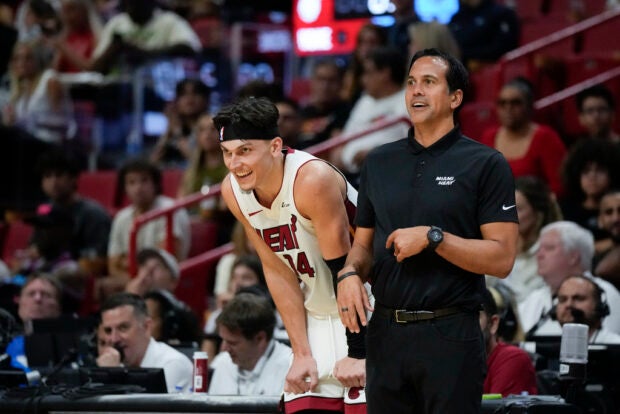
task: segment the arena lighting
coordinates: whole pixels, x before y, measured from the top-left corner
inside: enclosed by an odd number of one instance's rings
[[[305,28],[297,30],[297,42],[296,44],[299,51],[308,52],[318,52],[323,51],[328,52],[333,49],[332,36],[332,29],[329,27],[317,27],[313,28]]]
[[[295,53],[300,56],[319,55],[348,55],[354,50],[356,37],[361,27],[369,21],[377,25],[388,27],[393,25],[395,21],[393,14],[395,6],[392,0],[294,0],[292,15]],[[455,12],[459,10],[459,0],[410,0],[421,20],[426,21],[436,20],[442,23],[447,23]]]
[[[287,52],[291,47],[291,39],[289,31],[284,29],[279,30],[266,30],[258,33],[257,50],[259,53],[282,52]]]
[[[295,0],[293,10],[293,19],[294,46],[296,54],[300,56],[334,54],[332,55],[348,54],[353,51],[357,34],[362,25],[368,21],[371,15],[368,10],[368,0]],[[388,0],[372,0],[376,2]]]
[[[436,20],[441,23],[445,24],[449,22],[453,14],[455,14],[459,9],[459,0],[416,0],[414,4],[415,10],[422,21],[431,21]]]
[[[394,4],[389,0],[367,0],[367,7],[369,12],[374,15],[381,15],[389,13],[392,13],[395,8]]]
[[[295,9],[297,14],[301,20],[305,23],[310,24],[315,22],[321,13],[322,5],[321,0],[299,0]]]

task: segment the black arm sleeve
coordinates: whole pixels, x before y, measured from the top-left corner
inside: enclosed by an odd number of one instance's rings
[[[347,342],[348,346],[348,356],[357,359],[364,359],[366,356],[365,339],[366,327],[362,326],[358,317],[358,324],[360,327],[360,333],[354,333],[346,329]],[[330,269],[332,276],[333,285],[335,294],[337,294],[337,280],[338,272],[344,267],[346,259],[346,255],[334,259],[324,260],[327,265]]]
[[[365,359],[366,357],[365,337],[366,333],[366,326],[361,325],[360,321],[358,316],[358,325],[360,328],[360,332],[356,333],[350,332],[347,328],[346,331],[348,350],[348,355],[350,358],[361,359]]]
[[[331,272],[334,291],[335,294],[337,294],[337,280],[338,272],[344,267],[347,255],[346,254],[342,256],[334,259],[327,260],[323,259],[329,268]]]

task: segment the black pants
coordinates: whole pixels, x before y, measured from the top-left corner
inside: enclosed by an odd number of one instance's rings
[[[369,324],[367,335],[367,378],[366,393],[368,414],[401,414],[423,413],[427,414],[474,413],[480,412],[483,383],[486,372],[485,350],[477,313],[459,313],[434,320],[405,324],[400,324],[381,314],[374,313]]]

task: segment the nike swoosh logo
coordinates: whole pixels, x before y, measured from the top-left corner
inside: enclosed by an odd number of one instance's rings
[[[511,209],[515,207],[516,205],[507,206],[503,205],[502,206],[502,210],[506,211]]]
[[[259,213],[263,211],[262,209],[254,212],[249,213],[249,215],[250,217]]]

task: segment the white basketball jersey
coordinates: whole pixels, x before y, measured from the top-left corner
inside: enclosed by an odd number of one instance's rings
[[[321,254],[313,223],[301,215],[297,209],[294,200],[294,184],[299,168],[307,162],[326,162],[307,153],[287,148],[285,156],[283,182],[279,193],[269,209],[260,204],[252,191],[242,191],[234,177],[230,180],[234,195],[243,214],[263,240],[280,259],[291,268],[300,280],[305,299],[305,307],[308,312],[319,314],[337,314],[337,307],[331,273]],[[357,192],[347,181],[347,211],[349,215],[349,222],[352,223],[357,199]]]

